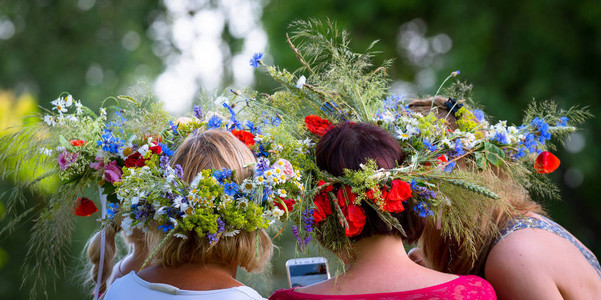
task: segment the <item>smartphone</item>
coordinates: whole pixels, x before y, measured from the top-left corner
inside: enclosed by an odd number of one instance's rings
[[[330,276],[326,258],[322,257],[310,257],[306,258],[289,259],[286,263],[286,266],[290,288],[301,286],[305,286],[324,281],[330,278]]]

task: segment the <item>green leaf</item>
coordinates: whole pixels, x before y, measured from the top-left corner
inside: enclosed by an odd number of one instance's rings
[[[486,159],[492,164],[496,166],[499,166],[505,158],[505,153],[498,147],[490,143],[484,143],[485,149],[487,153],[487,155]]]
[[[66,148],[70,145],[68,141],[65,139],[63,135],[60,135],[59,138],[60,145],[65,148]]]
[[[486,168],[486,159],[482,153],[480,152],[476,152],[475,154],[474,152],[475,160],[475,161],[478,167],[482,169]]]

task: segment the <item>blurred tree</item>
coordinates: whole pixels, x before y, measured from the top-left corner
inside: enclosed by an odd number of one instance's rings
[[[153,18],[161,8],[157,1],[69,0],[8,0],[0,2],[0,64],[2,68],[0,75],[0,88],[11,89],[18,93],[28,91],[40,96],[44,105],[63,91],[69,91],[78,99],[84,99],[88,107],[95,108],[107,96],[126,92],[128,87],[136,84],[138,80],[154,78],[162,68],[161,62],[153,53],[151,48],[152,44],[146,34]]]

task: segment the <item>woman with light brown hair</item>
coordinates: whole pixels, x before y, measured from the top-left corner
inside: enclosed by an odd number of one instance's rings
[[[419,249],[410,252],[410,257],[438,271],[461,274],[477,274],[482,276],[493,285],[499,299],[601,299],[601,268],[593,253],[572,235],[556,223],[549,219],[540,205],[532,200],[526,188],[510,175],[510,170],[490,166],[481,170],[476,166],[468,165],[466,160],[458,160],[461,169],[477,173],[485,186],[499,195],[500,199],[493,202],[480,228],[468,228],[476,233],[480,238],[475,246],[477,256],[466,255],[467,247],[463,242],[442,234],[436,224],[432,222],[427,223],[419,243]],[[456,117],[458,102],[438,96],[437,99],[415,100],[407,104],[410,110],[427,114],[434,106],[437,111],[436,116],[440,119],[445,119],[451,131],[458,129],[457,123],[467,115]],[[533,122],[545,122],[534,118]],[[497,230],[490,230],[491,226]]]
[[[191,229],[174,233],[179,227],[162,230],[156,224],[148,226],[147,238],[148,249],[152,249],[148,267],[138,272],[132,272],[122,278],[115,281],[107,293],[105,299],[123,299],[142,298],[147,299],[263,299],[257,292],[236,280],[237,267],[241,267],[250,272],[261,272],[271,256],[273,246],[269,237],[263,229],[251,230],[237,230],[233,232],[218,232],[219,236],[208,234],[201,236],[197,233],[204,229],[200,223],[191,223],[182,218],[176,225],[182,228],[192,224]],[[199,133],[192,133],[176,151],[170,162],[175,169],[184,170],[180,180],[203,189],[203,181],[209,185],[220,180],[215,178],[205,181],[208,170],[220,170],[224,168],[233,172],[233,180],[239,184],[252,174],[255,157],[248,147],[227,131],[215,129]],[[181,199],[171,200],[178,206],[170,206],[168,210],[190,205],[186,210],[192,217],[201,215],[194,214],[192,205],[195,200],[191,197],[189,202]],[[227,200],[215,205],[241,205]],[[199,218],[187,220],[205,222]],[[157,212],[155,220],[162,215]]]
[[[144,233],[138,229],[134,229],[130,235],[122,234],[122,239],[126,242],[128,249],[128,254],[115,264],[114,260],[117,253],[116,241],[117,235],[121,230],[118,220],[114,220],[111,224],[105,228],[105,239],[104,259],[99,287],[99,295],[102,295],[115,280],[133,271],[137,272],[144,262],[148,254],[148,249],[146,245],[146,238]],[[91,266],[87,282],[94,282],[95,286],[98,279],[98,272],[100,267],[101,237],[101,232],[96,232],[88,241],[85,248]]]

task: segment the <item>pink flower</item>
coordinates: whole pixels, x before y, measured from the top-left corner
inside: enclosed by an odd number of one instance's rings
[[[107,165],[105,167],[104,176],[106,180],[112,183],[121,181],[121,177],[122,173],[121,168],[117,165],[116,161],[112,161]]]
[[[72,164],[76,161],[78,157],[78,153],[71,153],[65,150],[60,155],[59,153],[58,162],[60,167],[62,171],[64,171]]]
[[[288,160],[283,159],[279,159],[271,166],[274,168],[280,168],[288,180],[290,178],[294,175],[294,171],[293,168],[291,164]]]

